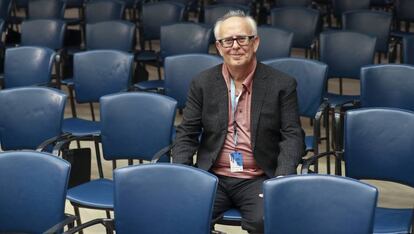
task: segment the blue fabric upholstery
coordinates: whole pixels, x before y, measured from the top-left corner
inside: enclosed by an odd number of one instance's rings
[[[93,24],[86,24],[86,50],[105,49],[118,50],[126,52],[130,52],[133,51],[135,44],[135,26],[133,23],[126,21],[117,21],[106,21]],[[107,30],[110,29],[110,31]]]
[[[272,27],[260,26],[262,27],[258,27],[258,35],[260,38],[260,45],[256,53],[256,56],[259,61],[261,61],[278,58],[290,57],[291,48],[292,48],[293,33],[285,30]]]
[[[212,213],[214,201],[218,180],[215,176],[199,169],[183,165],[167,164],[153,164],[151,165],[141,165],[114,170],[115,196],[115,207],[114,211],[115,217],[115,227],[118,233],[141,233],[145,234],[156,233],[200,233],[210,234]]]
[[[23,151],[0,153],[0,186],[3,190],[0,194],[0,232],[17,233],[43,233],[50,228],[64,219],[65,199],[70,169],[70,164],[63,160],[45,153]]]
[[[98,209],[113,209],[113,181],[108,179],[96,179],[98,180],[93,180],[87,183],[82,184],[72,188],[68,190],[67,199],[73,203],[80,204],[83,206]]]
[[[43,47],[21,46],[23,47],[12,48],[8,48],[5,53],[4,74],[4,88],[10,88],[35,85],[47,85],[51,82],[52,68],[55,57],[55,52],[48,48]]]
[[[265,234],[282,233],[334,234],[367,233],[372,233],[375,208],[376,205],[378,192],[376,188],[367,184],[348,178],[325,175],[301,175],[299,176],[288,176],[281,178],[276,178],[265,181],[263,185],[265,230]]]
[[[300,7],[285,7],[281,8],[275,8],[271,10],[271,25],[288,31],[293,32],[293,38],[292,47],[299,48],[310,48],[312,44],[317,37],[320,14],[319,11],[313,9]]]
[[[66,29],[66,25],[64,21],[59,20],[43,19],[39,19],[35,20],[26,20],[22,23],[21,30],[21,46],[38,46],[47,47],[51,49],[56,50],[63,48],[64,34]]]
[[[412,157],[414,136],[414,113],[410,111],[406,111],[399,109],[373,108],[365,108],[361,109],[348,111],[345,116],[344,152],[345,170],[347,176],[358,179],[370,179],[390,181],[406,185],[414,188],[414,179],[413,175],[414,167],[414,157]],[[409,233],[413,213],[412,206],[411,209],[378,209],[377,212],[374,227],[374,233]]]
[[[208,5],[204,8],[204,14],[203,23],[204,23],[212,28],[217,20],[229,11],[232,10],[241,10],[247,14],[251,13],[250,12],[249,7],[239,4],[222,3],[218,4]]]
[[[46,140],[60,135],[66,100],[66,95],[60,91],[47,88],[37,87],[24,87],[22,88],[7,89],[0,91],[0,138],[2,150],[35,149]]]

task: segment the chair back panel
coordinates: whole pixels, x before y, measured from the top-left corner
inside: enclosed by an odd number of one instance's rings
[[[144,4],[142,7],[142,13],[141,17],[142,25],[142,33],[140,36],[145,40],[159,40],[160,36],[161,26],[176,23],[182,21],[184,15],[185,5],[179,3],[173,2],[169,2],[166,1],[162,2],[157,2]]]
[[[391,64],[384,65],[375,65],[362,68],[361,73],[361,105],[364,107],[390,107],[404,109],[414,111],[414,102],[413,104],[414,96],[414,66]]]
[[[408,64],[414,65],[414,36],[408,36],[403,38],[403,63]]]
[[[52,68],[55,56],[55,52],[49,48],[41,47],[21,46],[23,47],[10,48],[6,50],[4,69],[4,87],[7,88],[36,85],[44,85],[51,82],[51,76]]]
[[[105,21],[117,20],[121,20],[123,16],[125,7],[123,3],[118,1],[112,0],[96,0],[92,1],[88,1],[85,5],[85,20],[87,24],[95,23]]]
[[[65,7],[66,6],[65,1],[55,0],[31,0],[28,4],[28,18],[31,19],[64,19]]]
[[[375,108],[363,108],[363,109],[348,111],[345,116],[344,146],[345,171],[347,176],[359,179],[372,179],[392,181],[414,187],[414,179],[413,175],[414,167],[414,159],[413,155],[414,149],[414,130],[414,112],[397,109]]]
[[[317,36],[317,33],[320,15],[318,11],[313,9],[300,7],[285,7],[281,8],[275,8],[271,10],[271,25],[294,33],[293,38],[292,46],[298,48],[309,48]]]
[[[66,99],[66,95],[60,91],[48,88],[38,87],[24,87],[22,88],[7,89],[0,91],[0,137],[2,151],[3,150],[36,149],[42,142],[46,140],[61,134],[61,130]]]
[[[37,20],[27,20],[23,21],[21,28],[21,46],[38,46],[47,47],[56,50],[63,48],[64,38],[66,27],[65,22],[61,20],[39,19]]]
[[[211,34],[211,29],[202,25],[194,23],[178,23],[170,25],[162,26],[161,29],[160,54],[162,58],[169,56],[182,54],[199,53],[203,53],[207,54],[209,50],[209,45]]]
[[[328,68],[326,64],[311,60],[296,58],[282,58],[279,59],[264,61],[264,63],[296,79],[297,85],[296,91],[297,90],[299,109],[299,115],[307,117],[314,118],[323,100],[323,93],[325,89],[327,73]]]
[[[365,10],[357,10],[344,13],[342,23],[343,21],[343,29],[357,32],[369,35],[376,38],[376,51],[384,53],[388,53],[389,36],[391,27],[392,19],[392,14],[385,12]]]
[[[414,2],[410,0],[395,0],[394,2],[394,6],[395,16],[397,20],[403,20],[407,21],[412,22],[414,21],[414,13],[413,15],[414,9]]]
[[[133,23],[126,21],[106,21],[93,24],[88,24],[86,27],[86,49],[88,50],[105,49],[118,50],[126,52],[130,52],[133,51],[135,38],[135,26]],[[112,29],[109,32],[108,29]]]
[[[244,5],[238,4],[232,3],[234,4],[226,3],[222,3],[220,4],[209,5],[204,8],[204,18],[203,20],[205,24],[213,28],[216,21],[221,17],[231,10],[241,10],[247,14],[251,13],[250,12],[249,7]]]
[[[112,50],[96,50],[74,54],[74,88],[76,95],[76,100],[78,103],[93,102],[98,102],[100,97],[109,94],[125,91],[128,89],[130,82],[132,71],[133,55],[124,52]]]
[[[329,68],[328,73],[328,78],[346,78],[359,79],[361,66],[369,65],[373,63],[375,52],[376,38],[356,32],[346,31],[331,31],[321,33],[320,38],[320,60],[328,65]]]
[[[174,123],[176,108],[176,101],[168,97],[152,93],[137,92],[139,93],[128,93],[109,95],[101,98],[100,102],[101,106],[101,135],[104,158],[108,160],[117,159],[136,159],[151,160],[154,154],[163,148],[171,144],[171,136]]]
[[[0,1],[0,19],[7,20],[10,15],[10,13],[12,5],[12,0],[4,0]]]
[[[186,103],[188,91],[192,80],[194,78],[200,73],[205,70],[212,67],[222,63],[222,59],[217,56],[205,54],[188,54],[184,55],[171,56],[166,58],[164,63],[165,71],[165,94],[170,97],[174,98],[177,102],[177,108],[184,108]]]
[[[264,212],[265,234],[281,233],[338,234],[363,233],[367,234],[372,233],[373,229],[374,216],[378,192],[376,188],[370,185],[349,178],[326,175],[298,175],[272,179],[265,181],[263,185],[264,197]],[[321,222],[325,220],[328,222]]]
[[[258,35],[260,38],[260,45],[256,53],[256,56],[259,61],[261,61],[278,58],[289,57],[291,52],[293,37],[293,33],[285,30],[272,27],[266,27],[262,26],[258,28]]]
[[[336,18],[340,20],[342,16],[343,13],[348,11],[364,9],[369,9],[370,5],[370,0],[332,0],[332,3],[333,13]]]
[[[275,4],[276,7],[307,7],[311,6],[312,2],[311,0],[277,0]]]
[[[152,164],[148,165],[140,165],[118,169],[114,171],[115,195],[114,213],[116,217],[115,222],[117,233],[141,233],[145,234],[158,233],[180,233],[209,234],[211,229],[211,222],[212,212],[218,180],[214,175],[196,168],[183,165],[169,164]]]
[[[0,153],[0,186],[3,190],[0,194],[0,232],[27,233],[43,233],[57,223],[63,221],[64,217],[66,191],[69,177],[70,165],[68,162],[49,154],[29,151],[17,151],[13,152]]]

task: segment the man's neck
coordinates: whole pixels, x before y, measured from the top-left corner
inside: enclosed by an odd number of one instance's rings
[[[252,63],[246,66],[236,66],[234,67],[228,66],[228,70],[231,77],[234,81],[238,83],[242,83],[247,77],[252,70],[255,64],[255,62],[252,62]]]

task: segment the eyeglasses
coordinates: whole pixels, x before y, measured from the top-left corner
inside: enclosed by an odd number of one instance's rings
[[[241,46],[247,46],[250,42],[250,41],[257,36],[254,35],[250,35],[252,36],[242,36],[230,37],[218,40],[217,40],[221,45],[222,47],[227,48],[233,47],[234,41],[237,41],[238,45]]]

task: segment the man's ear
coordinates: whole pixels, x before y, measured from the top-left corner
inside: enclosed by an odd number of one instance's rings
[[[254,48],[254,52],[257,52],[258,46],[259,48],[260,40],[259,36],[255,36],[257,37],[255,38],[253,44]]]

